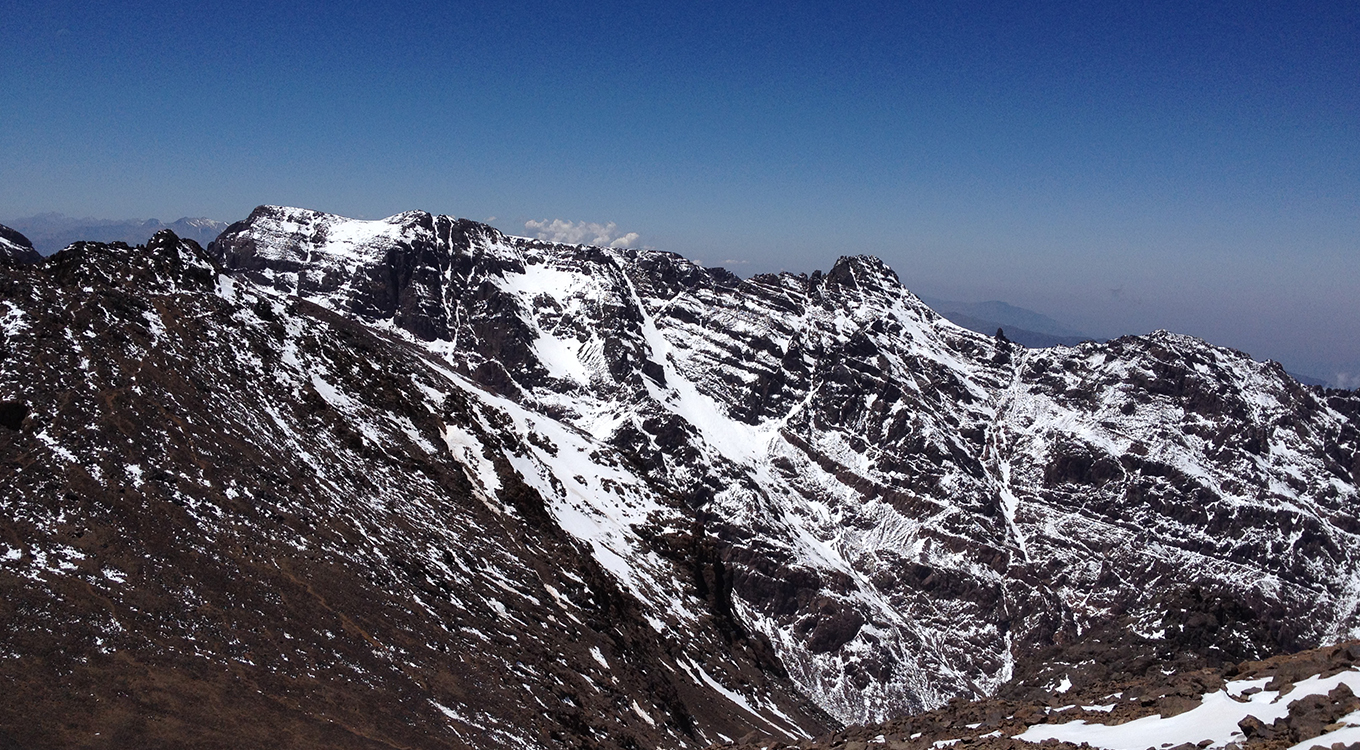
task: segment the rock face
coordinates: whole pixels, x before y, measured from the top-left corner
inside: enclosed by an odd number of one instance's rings
[[[42,256],[35,250],[31,241],[21,233],[7,226],[0,225],[0,263],[14,263],[21,264],[38,262]]]
[[[1092,670],[1136,652],[1215,665],[1360,636],[1360,395],[1301,386],[1276,365],[1169,332],[1035,351],[959,328],[928,309],[877,258],[841,258],[826,274],[738,277],[661,252],[558,245],[505,235],[478,223],[414,211],[371,223],[292,208],[262,207],[224,232],[206,253],[163,233],[145,249],[79,244],[34,268],[7,268],[0,399],[24,409],[15,429],[0,428],[8,494],[0,569],[9,608],[4,679],[26,686],[75,669],[93,692],[133,662],[146,681],[178,675],[217,697],[236,679],[258,686],[276,724],[328,743],[369,741],[410,745],[689,746],[756,732],[788,737],[909,713],[1027,683],[1059,654],[1081,654]],[[385,713],[359,708],[380,693]],[[326,685],[329,704],[303,700]]]

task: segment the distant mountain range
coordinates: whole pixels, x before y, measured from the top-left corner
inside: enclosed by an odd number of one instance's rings
[[[952,322],[970,330],[994,336],[998,329],[1002,329],[1009,340],[1029,348],[1044,348],[1060,345],[1074,346],[1093,337],[1065,326],[1053,319],[1037,312],[998,301],[972,303],[943,300],[922,296],[921,300]]]
[[[70,217],[60,213],[50,212],[2,222],[25,235],[31,242],[34,249],[44,256],[50,255],[77,241],[124,242],[131,245],[144,244],[158,231],[168,228],[181,238],[192,239],[205,246],[214,240],[230,223],[211,219],[184,217],[168,224],[156,219],[124,219],[114,220]]]
[[[920,296],[921,300],[948,320],[966,329],[993,336],[1001,329],[1008,340],[1028,348],[1046,348],[1056,346],[1075,346],[1084,341],[1098,340],[1098,338],[1067,327],[1046,315],[1000,301],[969,303]],[[1333,386],[1326,380],[1290,372],[1293,378],[1304,385]]]

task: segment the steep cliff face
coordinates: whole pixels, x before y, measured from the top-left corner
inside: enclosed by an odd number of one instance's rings
[[[203,610],[270,646],[182,646],[174,658],[262,681],[262,696],[302,695],[302,683],[275,683],[301,662],[333,683],[361,678],[388,702],[385,742],[420,745],[403,725],[443,742],[681,746],[757,732],[798,737],[841,722],[877,720],[1039,678],[1058,653],[1124,659],[1129,649],[1222,663],[1360,635],[1360,396],[1299,386],[1276,365],[1170,333],[1031,351],[959,328],[928,309],[877,258],[841,258],[826,274],[738,277],[661,252],[558,245],[504,235],[487,225],[414,211],[371,223],[292,208],[261,207],[201,253],[165,234],[145,249],[79,245],[33,268],[8,268],[1,398],[26,411],[2,439],[13,492],[0,577],[50,617],[119,623],[64,647],[76,655],[111,642],[107,675],[128,657],[147,663],[148,631],[189,638],[191,620],[141,621],[148,609],[123,610],[100,554],[68,528],[98,527],[147,572],[136,580],[172,610],[179,590],[200,592]],[[380,729],[353,692],[337,691],[333,709],[273,702],[277,714],[370,738]],[[27,656],[62,631],[46,621],[8,651]],[[198,570],[239,582],[243,593],[225,595]],[[26,656],[6,663],[12,681],[34,673]],[[291,628],[335,616],[300,643]]]

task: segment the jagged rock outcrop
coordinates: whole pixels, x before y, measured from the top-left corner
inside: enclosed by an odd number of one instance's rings
[[[739,277],[662,252],[559,245],[506,235],[478,223],[414,211],[371,223],[288,207],[260,207],[185,267],[202,271],[202,286],[156,293],[133,272],[157,253],[83,245],[22,274],[42,295],[13,305],[5,346],[54,352],[5,358],[0,397],[26,406],[21,428],[4,449],[61,476],[98,460],[145,464],[79,413],[44,427],[68,400],[118,423],[165,431],[152,455],[198,440],[236,453],[189,453],[177,484],[221,471],[215,493],[260,473],[235,500],[271,518],[306,512],[319,529],[337,519],[353,526],[320,555],[338,569],[388,571],[345,584],[382,602],[417,595],[439,623],[473,603],[481,639],[445,643],[451,655],[476,651],[485,680],[509,663],[526,664],[519,697],[464,690],[439,702],[455,732],[567,701],[570,718],[547,709],[526,743],[613,743],[618,720],[643,744],[684,745],[759,731],[787,736],[908,713],[1023,683],[1062,653],[1112,665],[1134,651],[1215,666],[1360,635],[1360,395],[1300,386],[1277,365],[1170,332],[1033,351],[959,328],[921,304],[877,258],[843,257],[827,272]],[[593,615],[603,660],[637,667],[603,702],[561,697],[540,662],[549,652],[518,650],[545,614],[585,639],[546,585],[582,608],[581,584],[604,609]],[[62,568],[33,569],[45,529],[17,530],[0,574],[36,592]],[[174,346],[159,371],[195,374],[149,397],[132,387],[135,362]],[[90,337],[71,314],[75,275],[117,300],[87,314],[106,323]],[[81,355],[127,392],[162,406],[137,417],[78,373]],[[101,346],[154,333],[135,358],[55,346]],[[34,482],[21,502],[62,508],[60,484]],[[503,600],[509,619],[485,601],[504,585],[524,595]],[[561,676],[592,667],[569,650]],[[49,380],[42,369],[62,361],[67,380]],[[396,661],[433,665],[428,649]],[[514,576],[470,561],[504,560]],[[200,423],[207,432],[192,441],[178,433]],[[461,568],[441,554],[466,548]],[[391,615],[374,611],[363,633]],[[391,529],[421,528],[417,542]],[[293,549],[275,543],[260,561]]]
[[[41,260],[41,255],[35,250],[31,241],[21,233],[7,226],[0,225],[0,263],[35,263]]]

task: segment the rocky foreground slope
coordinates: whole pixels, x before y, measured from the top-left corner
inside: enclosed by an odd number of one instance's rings
[[[503,235],[487,225],[414,211],[371,223],[298,209],[261,207],[205,250],[162,232],[146,248],[80,243],[40,263],[0,268],[0,412],[0,503],[0,685],[19,698],[0,707],[4,730],[18,741],[115,734],[144,741],[373,747],[685,747],[756,733],[792,738],[932,708],[1048,674],[1054,648],[1086,648],[1097,667],[1124,647],[1210,667],[1360,636],[1360,395],[1299,386],[1277,365],[1170,333],[1031,351],[956,327],[919,302],[879,260],[843,257],[828,273],[741,278],[660,252],[558,245]]]
[[[1358,750],[1360,741],[1360,641],[1341,645],[1195,671],[1166,671],[1136,660],[1123,663],[1124,670],[1094,678],[1078,665],[1068,665],[1062,681],[1045,687],[1008,685],[996,696],[972,701],[956,698],[942,708],[869,726],[856,726],[797,742],[753,734],[741,741],[718,744],[711,750],[919,750],[950,747],[959,750],[1079,750],[1086,747],[1107,750],[1310,750]]]

